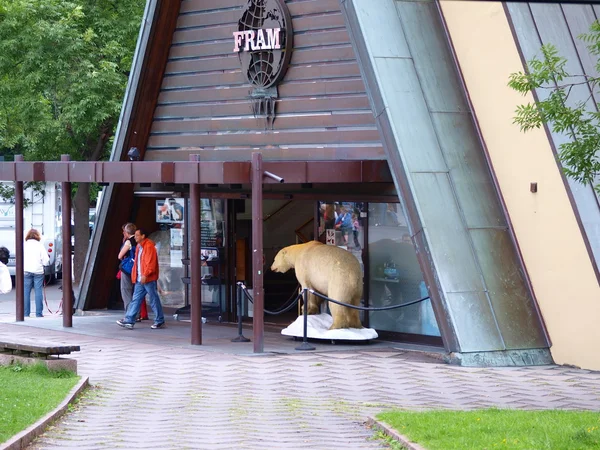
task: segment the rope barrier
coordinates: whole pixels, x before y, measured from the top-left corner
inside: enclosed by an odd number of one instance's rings
[[[290,305],[276,312],[264,310],[265,313],[273,315],[283,314],[296,305],[300,298],[303,298],[304,307],[303,310],[304,324],[303,343],[295,350],[315,350],[315,348],[308,343],[307,336],[308,306],[307,308],[308,298],[308,292],[324,300],[329,301],[342,306],[363,311],[381,311],[390,310],[417,304],[429,299],[429,296],[423,297],[416,300],[404,303],[382,307],[365,307],[347,304],[330,298],[312,289],[304,288],[296,297]],[[237,282],[237,289],[238,326],[238,337],[232,339],[232,342],[249,342],[250,340],[244,337],[242,333],[242,299],[244,295],[253,305],[253,299],[243,282]]]
[[[404,303],[398,305],[394,305],[383,307],[364,307],[352,305],[334,300],[315,291],[311,289],[308,289],[309,292],[327,301],[330,301],[336,304],[350,308],[365,311],[381,311],[395,309],[412,305],[417,304],[430,298],[429,296],[418,299],[410,302]]]
[[[264,308],[264,312],[270,315],[277,315],[282,314],[289,311],[296,305],[298,301],[301,296],[300,292],[291,302],[289,306],[284,306],[280,309],[275,311],[271,311]],[[237,282],[238,286],[241,286],[244,294],[248,300],[253,304],[253,299],[248,291],[246,286],[241,282]]]
[[[63,301],[62,303],[62,298],[56,311],[54,313],[50,308],[47,300],[46,293],[46,288],[47,284],[45,279],[44,278],[43,287],[43,298],[46,308],[51,315],[62,315],[62,307]]]

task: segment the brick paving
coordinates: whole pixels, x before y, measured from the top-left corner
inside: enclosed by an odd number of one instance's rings
[[[167,449],[370,449],[385,448],[365,425],[366,416],[389,408],[424,409],[473,409],[493,406],[532,409],[558,408],[600,410],[600,373],[557,366],[509,368],[467,368],[447,365],[422,354],[399,349],[396,344],[351,347],[319,346],[319,352],[297,353],[290,346],[275,348],[277,352],[262,355],[240,352],[240,344],[191,346],[175,337],[178,328],[190,326],[170,321],[167,330],[148,330],[149,325],[132,331],[120,329],[114,323],[115,316],[75,318],[76,328],[66,331],[51,319],[31,320],[21,324],[0,323],[0,338],[34,337],[60,344],[81,345],[82,352],[73,355],[78,361],[80,374],[89,375],[92,386],[77,407],[33,443],[31,449],[116,449],[120,448]],[[266,338],[267,344],[284,338],[275,334]],[[235,329],[216,326],[217,330],[227,329],[230,337],[235,337]]]

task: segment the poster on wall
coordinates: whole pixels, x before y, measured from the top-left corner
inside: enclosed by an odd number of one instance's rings
[[[156,223],[184,223],[184,199],[180,198],[168,198],[164,200],[156,200]]]
[[[180,228],[171,228],[170,231],[170,243],[171,249],[175,248],[180,249],[183,245],[183,230]]]

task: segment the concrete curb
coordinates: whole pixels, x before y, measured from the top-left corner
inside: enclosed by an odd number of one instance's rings
[[[58,419],[66,412],[68,407],[85,388],[89,386],[89,377],[83,377],[78,383],[69,393],[62,403],[36,422],[4,443],[0,444],[0,450],[19,450],[24,449],[37,437],[42,434],[49,425]]]
[[[369,416],[367,418],[367,424],[372,427],[382,432],[386,435],[397,441],[405,448],[409,450],[427,450],[418,444],[412,442],[406,437],[400,434],[394,429],[384,422],[379,421],[373,417]]]

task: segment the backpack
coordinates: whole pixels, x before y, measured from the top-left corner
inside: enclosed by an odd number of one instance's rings
[[[135,251],[136,247],[137,246],[133,245],[130,249],[129,254],[124,257],[121,261],[119,268],[121,271],[129,275],[131,274],[134,262],[135,256]]]

